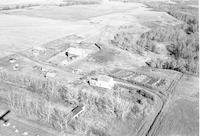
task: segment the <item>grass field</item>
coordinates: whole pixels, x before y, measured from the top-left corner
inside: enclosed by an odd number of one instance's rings
[[[166,112],[161,124],[158,132],[157,135],[171,136],[178,135],[197,136],[199,135],[199,121],[198,123],[199,117],[199,113],[198,115],[199,107],[199,102],[198,104],[199,98],[199,88],[198,86],[199,78],[188,75],[185,75],[180,82],[177,87],[175,91],[175,95],[173,97],[167,112]]]
[[[25,15],[34,17],[38,17],[54,19],[60,20],[73,21],[84,20],[96,17],[107,15],[114,13],[117,13],[129,10],[133,10],[141,7],[143,5],[141,4],[130,4],[132,5],[117,3],[113,3],[115,4],[97,5],[76,5],[67,7],[51,6],[46,6],[34,7],[30,9],[15,10],[5,11],[3,12],[10,14],[21,15]]]
[[[6,53],[13,53],[15,52],[24,50],[35,46],[39,46],[39,45],[59,38],[68,35],[75,33],[81,33],[83,32],[94,27],[87,25],[82,25],[65,22],[59,21],[50,20],[50,19],[33,18],[25,16],[7,15],[0,15],[2,20],[0,23],[0,34],[1,40],[0,46],[1,52]],[[4,54],[1,54],[1,58],[2,56]]]
[[[157,16],[157,12],[147,11],[142,4],[136,4],[138,3],[130,4],[126,4],[115,2],[114,3],[105,5],[98,5],[92,6],[88,5],[84,5],[65,7],[52,6],[42,7],[34,7],[30,9],[21,9],[6,11],[2,11],[2,15],[1,13],[0,16],[2,20],[0,23],[0,48],[2,52],[1,57],[14,52],[24,50],[33,46],[37,46],[39,45],[67,35],[74,34],[78,34],[91,39],[92,40],[99,40],[98,36],[103,36],[105,31],[108,31],[104,27],[108,26],[116,28],[122,25],[126,25],[130,26],[133,22],[137,26],[139,25],[136,16],[144,13],[144,11],[148,13],[145,19],[150,18]],[[136,31],[141,31],[140,33],[145,32],[143,31],[147,30],[141,27],[136,27]],[[114,32],[112,29],[109,31]]]
[[[125,6],[120,7],[116,5],[114,6],[115,10],[110,10],[109,8],[110,6],[106,7],[102,6],[98,7],[86,6],[73,6],[69,8],[60,7],[54,6],[46,7],[38,7],[31,10],[25,9],[20,9],[15,11],[11,11],[11,13],[7,14],[0,14],[1,19],[0,26],[0,41],[1,57],[12,53],[18,51],[24,50],[33,46],[38,46],[49,41],[72,34],[82,34],[86,33],[86,36],[89,37],[99,34],[102,27],[106,25],[106,24],[96,26],[89,23],[91,22],[86,20],[93,16],[101,16],[110,13],[121,12],[122,8],[124,10],[129,9],[133,7],[139,7],[139,5]],[[71,21],[69,20],[76,20],[77,22]],[[83,19],[86,21],[78,21]],[[36,17],[40,15],[40,18]]]
[[[197,136],[198,136],[199,131],[199,127],[198,118],[199,118],[198,111],[198,103],[196,102],[192,102],[189,100],[180,99],[171,105],[172,106],[169,110],[162,122],[158,135],[172,136],[177,135]]]

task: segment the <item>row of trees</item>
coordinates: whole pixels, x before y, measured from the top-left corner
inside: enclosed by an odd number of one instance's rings
[[[129,118],[136,118],[133,116],[137,116],[137,114],[145,114],[139,108],[140,106],[135,102],[122,98],[120,94],[112,94],[116,91],[110,91],[102,95],[97,92],[100,90],[94,90],[91,88],[84,89],[80,89],[77,85],[73,85],[70,87],[58,82],[45,79],[35,78],[24,75],[17,75],[16,73],[8,72],[0,72],[0,79],[3,84],[12,84],[12,88],[5,87],[6,89],[3,93],[1,89],[0,97],[4,97],[9,103],[11,108],[21,115],[23,115],[32,120],[40,120],[41,123],[48,124],[53,128],[60,131],[84,132],[91,128],[96,129],[94,122],[86,119],[90,117],[92,121],[93,120],[92,116],[104,116],[105,120],[101,123],[105,124],[115,118],[121,120],[126,120]],[[86,106],[86,113],[83,113],[84,118],[78,118],[78,120],[70,121],[69,123],[70,118],[69,113],[71,112],[71,108],[76,106],[80,104],[80,103],[84,103]]]
[[[170,58],[167,60],[158,59],[151,62],[152,66],[155,66],[161,68],[172,69],[183,72],[189,72],[194,74],[198,74],[199,72],[199,62],[199,29],[198,10],[197,8],[189,7],[185,5],[181,4],[180,5],[172,4],[160,3],[158,4],[147,4],[151,7],[160,11],[165,11],[170,15],[171,15],[179,20],[183,21],[183,24],[176,26],[163,27],[159,27],[148,32],[142,35],[140,41],[139,39],[138,44],[142,47],[146,47],[151,49],[154,44],[151,43],[156,42],[168,42],[167,47],[166,47]]]
[[[198,72],[199,51],[198,34],[199,36],[198,32],[193,33],[191,34],[187,34],[184,30],[177,27],[169,27],[165,28],[161,27],[156,29],[155,29],[148,32],[142,35],[140,40],[136,43],[142,48],[145,48],[153,52],[157,53],[154,42],[162,42],[167,43],[166,46],[170,59],[166,60],[154,60],[153,59],[154,63],[158,63],[160,64],[156,67],[163,68],[172,69],[184,72],[191,72],[197,74]],[[162,63],[162,64],[159,63],[163,62]]]
[[[64,0],[62,1],[64,2],[59,4],[60,7],[65,6],[79,5],[83,5],[94,4],[99,4],[103,1],[101,0]]]
[[[39,6],[39,4],[18,4],[16,5],[7,5],[0,7],[0,11],[3,10],[9,10],[18,9],[22,9],[30,7]]]
[[[166,45],[166,49],[168,53],[168,58],[170,59],[165,60],[161,58],[152,60],[149,64],[153,67],[171,69],[183,72],[189,72],[195,74],[199,73],[198,67],[199,55],[199,44],[198,40],[199,36],[198,9],[190,7],[184,5],[180,5],[161,3],[148,3],[147,5],[155,10],[164,11],[173,16],[179,20],[183,21],[183,23],[175,26],[159,26],[141,35],[139,40],[135,43],[134,33],[128,32],[120,32],[114,36],[114,39],[110,41],[114,45],[124,50],[130,51],[130,52],[143,54],[143,52],[148,51],[153,52],[157,54],[161,53],[157,49],[157,43],[163,43]]]

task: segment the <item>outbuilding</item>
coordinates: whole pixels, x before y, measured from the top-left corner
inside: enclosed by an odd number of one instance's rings
[[[73,109],[72,109],[71,113],[72,111],[72,119],[76,118],[85,110],[85,106],[82,104],[77,106]]]

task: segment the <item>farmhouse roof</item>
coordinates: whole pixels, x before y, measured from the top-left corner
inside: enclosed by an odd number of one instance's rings
[[[109,82],[113,79],[111,77],[104,75],[99,75],[98,80],[101,81],[105,82]]]
[[[82,52],[83,50],[83,49],[75,47],[69,47],[67,50],[67,52]]]

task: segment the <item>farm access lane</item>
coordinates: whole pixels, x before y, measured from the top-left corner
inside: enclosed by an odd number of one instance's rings
[[[174,90],[177,85],[183,76],[183,73],[180,73],[180,75],[178,75],[176,79],[172,81],[172,82],[166,91],[171,92],[171,93],[168,98],[168,99],[165,100],[163,105],[160,111],[157,115],[157,116],[154,120],[147,133],[146,132],[146,136],[157,136],[156,134],[159,128],[159,124],[160,124],[163,118],[165,113],[168,109],[169,105],[170,106],[172,99],[171,99],[174,94]]]
[[[150,132],[154,129],[157,124],[159,124],[160,120],[160,118],[164,115],[162,115],[165,109],[165,107],[169,106],[168,104],[171,98],[171,95],[173,95],[173,91],[180,80],[182,78],[183,74],[181,73],[179,73],[174,80],[170,83],[169,87],[165,90],[167,95],[163,95],[160,91],[153,90],[146,87],[135,84],[132,84],[128,82],[123,83],[125,84],[133,87],[133,86],[137,88],[141,88],[150,93],[156,96],[157,103],[154,116],[152,115],[142,122],[143,126],[142,124],[141,126],[137,133],[137,136],[142,136],[146,135],[147,136],[151,136]],[[121,81],[116,81],[119,82]]]
[[[138,132],[137,136],[153,136],[152,131],[157,131],[155,130],[159,128],[155,128],[158,127],[162,117],[163,117],[163,113],[164,113],[166,108],[164,108],[170,105],[168,105],[170,100],[171,100],[171,95],[173,95],[173,91],[178,83],[181,79],[183,75],[182,73],[181,73],[177,75],[176,79],[173,80],[166,91],[170,93],[171,91],[171,94],[167,96],[163,96],[161,97],[159,96],[162,101],[162,104],[155,117],[150,117],[151,121],[147,121],[145,122],[150,124],[149,125],[143,126],[142,127],[140,131]],[[151,92],[154,93],[156,92],[152,92],[152,90],[151,89]]]
[[[142,119],[141,125],[138,129],[136,133],[135,132],[131,132],[130,131],[131,135],[136,134],[136,136],[144,136],[149,129],[149,125],[150,127],[151,125],[159,112],[160,112],[160,109],[161,111],[164,103],[163,102],[163,98],[161,97],[153,91],[149,89],[142,86],[140,86],[136,84],[127,83],[118,81],[115,81],[121,84],[123,84],[127,86],[132,87],[139,89],[142,89],[147,92],[154,96],[154,102],[155,100],[154,109],[154,113],[149,115],[150,116],[147,116],[143,121]]]
[[[28,136],[38,136],[36,135],[43,136],[57,136],[54,134],[49,133],[49,131],[41,129],[43,127],[39,126],[41,127],[36,127],[32,125],[29,124],[31,123],[25,123],[21,121],[13,119],[14,118],[9,118],[9,123],[6,123],[10,125],[8,126],[7,126],[1,122],[0,125],[0,136],[21,136],[26,134],[27,132]]]
[[[154,114],[150,114],[145,120],[144,119],[141,126],[137,132],[136,136],[144,136],[148,131],[152,123],[161,109],[162,109],[163,105],[162,99],[161,99],[156,95],[155,94],[156,98],[155,101],[156,101],[154,110]]]

